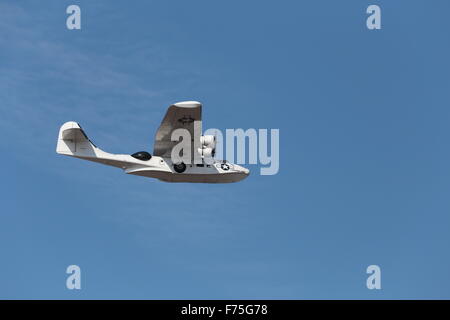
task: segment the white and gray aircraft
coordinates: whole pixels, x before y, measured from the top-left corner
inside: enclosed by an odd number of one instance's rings
[[[201,136],[201,114],[202,106],[200,102],[193,101],[177,102],[169,107],[156,134],[153,155],[145,151],[137,152],[131,155],[125,154],[113,154],[105,152],[94,145],[78,123],[72,121],[64,123],[60,129],[56,149],[57,153],[116,167],[123,169],[125,173],[158,179],[162,181],[173,182],[222,183],[237,182],[249,176],[249,170],[243,167],[224,160],[218,160],[214,159],[216,140],[215,136],[209,135]],[[186,129],[192,138],[192,143],[190,147],[191,161],[173,161],[172,150],[180,141],[172,141],[172,132],[177,129]]]

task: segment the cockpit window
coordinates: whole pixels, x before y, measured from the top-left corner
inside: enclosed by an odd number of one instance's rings
[[[151,154],[145,151],[141,151],[133,154],[131,156],[139,160],[146,161],[150,160],[152,156],[151,155]]]

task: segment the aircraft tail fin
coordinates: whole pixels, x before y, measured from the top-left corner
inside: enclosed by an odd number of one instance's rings
[[[72,121],[70,121],[63,124],[60,129],[58,138],[56,151],[58,154],[62,154],[71,156],[86,157],[96,157],[96,149],[100,151],[92,142],[87,136],[79,124]]]
[[[79,124],[72,121],[70,121],[65,123],[60,127],[56,150],[57,153],[74,157],[95,162],[124,169],[128,164],[128,155],[120,155],[108,153],[95,146],[93,142],[89,139]]]

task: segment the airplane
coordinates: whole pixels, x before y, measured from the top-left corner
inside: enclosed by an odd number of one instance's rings
[[[124,173],[140,176],[155,178],[161,181],[168,182],[209,183],[228,183],[241,181],[249,175],[250,171],[244,167],[221,160],[214,159],[216,140],[214,135],[201,136],[201,121],[202,103],[195,101],[184,101],[173,104],[169,107],[156,133],[153,155],[145,151],[141,151],[131,154],[114,154],[106,152],[95,146],[78,123],[73,121],[66,122],[60,127],[56,152],[60,154],[91,161],[123,169]],[[172,131],[181,128],[188,130],[192,138],[191,153],[191,161],[172,161],[172,150],[180,141],[172,141]]]

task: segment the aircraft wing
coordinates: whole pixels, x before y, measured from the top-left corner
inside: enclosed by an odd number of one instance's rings
[[[194,139],[200,139],[200,136],[196,137],[194,133],[201,136],[201,112],[202,106],[200,102],[192,101],[186,101],[173,104],[169,107],[163,120],[156,133],[153,154],[157,156],[166,157],[170,158],[172,149],[179,141],[171,141],[171,134],[176,129],[183,128],[188,130],[191,135],[191,155],[194,156]],[[194,132],[194,121],[199,121],[199,132]]]

